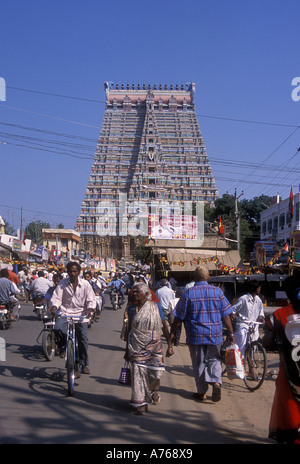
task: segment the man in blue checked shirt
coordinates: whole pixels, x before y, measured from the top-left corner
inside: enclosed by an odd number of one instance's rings
[[[223,323],[229,332],[228,342],[234,343],[234,338],[230,315],[233,309],[221,290],[208,284],[209,274],[208,270],[203,267],[198,267],[194,272],[194,277],[195,285],[184,292],[177,304],[175,310],[175,319],[172,325],[171,332],[171,340],[180,323],[184,322],[186,333],[186,342],[189,348],[197,388],[197,392],[192,395],[196,399],[202,401],[206,398],[206,394],[210,384],[213,387],[211,400],[215,402],[220,401],[221,397],[222,372],[221,351],[221,347],[223,340]]]

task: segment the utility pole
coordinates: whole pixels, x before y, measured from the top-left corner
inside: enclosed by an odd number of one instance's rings
[[[21,205],[21,217],[20,232],[21,248],[22,251],[23,235],[23,210]]]
[[[56,234],[56,262],[58,262],[58,234]]]
[[[238,199],[244,194],[243,190],[239,196],[237,196],[237,192],[235,188],[235,213],[237,232],[237,247],[239,255],[240,253],[240,215],[238,209]]]

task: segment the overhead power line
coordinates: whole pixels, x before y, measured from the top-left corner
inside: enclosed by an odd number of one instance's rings
[[[72,96],[68,95],[58,94],[49,92],[33,90],[31,89],[27,89],[9,86],[6,86],[7,89],[10,89],[25,92],[38,94],[63,98],[83,101],[95,103],[105,103],[105,101],[98,100]]]
[[[6,86],[8,89],[25,92],[38,94],[42,95],[55,97],[75,100],[88,102],[90,103],[105,104],[106,102],[102,100],[86,98],[84,97],[78,97],[69,95],[61,94],[45,91],[41,91],[10,86]],[[213,115],[197,114],[198,117],[213,119],[217,119],[227,121],[243,123],[252,124],[273,126],[297,128],[299,126],[290,124],[270,122],[255,120],[244,119],[228,117],[217,116]]]
[[[60,118],[43,113],[35,112],[12,106],[5,104],[6,105],[1,105],[0,108],[4,109],[11,109],[29,114],[35,115],[36,116],[40,116],[51,119],[78,125],[88,127],[95,128],[99,129],[99,127],[94,125],[83,123],[76,121]]]
[[[280,169],[280,173],[287,172],[286,176],[299,173],[297,166],[288,168],[286,163],[280,166],[273,165],[267,162],[296,132],[300,126],[296,125],[270,122],[255,120],[233,118],[202,114],[197,114],[198,117],[241,123],[254,124],[283,127],[289,127],[293,128],[292,133],[287,137],[260,163],[255,163],[231,160],[225,158],[223,160],[209,156],[209,160],[215,164],[220,164],[231,171],[227,174],[245,176],[240,179],[226,179],[227,182],[235,182],[236,186],[242,184],[252,184],[279,187],[274,183]],[[44,130],[32,127],[25,126],[0,122],[1,125],[22,130],[38,132],[48,136],[52,136],[56,140],[23,135],[4,132],[0,132],[1,141],[7,144],[54,154],[72,157],[77,159],[90,160],[94,158],[94,153],[97,140],[93,138],[58,132]],[[28,92],[51,97],[63,98],[100,104],[105,104],[105,101],[96,99],[85,98],[74,96],[9,86],[6,87],[14,91]],[[58,120],[82,126],[100,129],[99,126],[92,125],[35,112],[12,106],[4,105],[1,107]],[[257,170],[264,171],[266,170],[278,172],[271,181],[269,176],[264,180],[264,175],[255,174]],[[245,174],[232,172],[232,167],[237,167],[245,169]],[[71,138],[73,142],[59,141],[60,138]],[[217,176],[213,176],[218,180],[224,180]],[[225,175],[227,171],[218,171]],[[282,183],[282,177],[280,186],[285,187]],[[249,174],[249,169],[253,169]]]

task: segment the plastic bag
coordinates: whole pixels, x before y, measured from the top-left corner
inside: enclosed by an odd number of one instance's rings
[[[236,344],[232,344],[227,347],[225,353],[225,362],[227,375],[230,380],[237,379],[244,379],[245,375],[244,367],[242,358],[241,353],[237,345]]]

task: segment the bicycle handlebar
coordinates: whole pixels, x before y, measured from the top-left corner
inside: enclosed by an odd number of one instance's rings
[[[59,317],[65,318],[69,319],[67,320],[69,321],[73,320],[74,322],[77,321],[81,320],[83,322],[89,322],[89,318],[86,316],[73,316],[63,315],[59,315]]]
[[[247,318],[243,316],[239,315],[237,315],[237,319],[238,318],[243,322],[250,324],[261,325],[263,325],[263,322],[253,321],[247,320]]]

